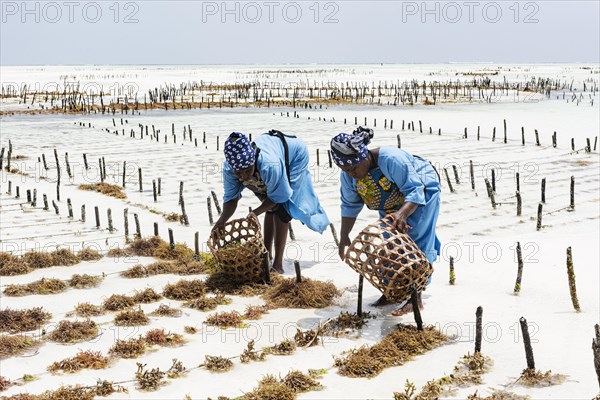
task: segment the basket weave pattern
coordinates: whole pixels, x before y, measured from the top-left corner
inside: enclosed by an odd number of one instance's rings
[[[257,218],[253,217],[233,220],[225,224],[223,232],[213,231],[208,241],[208,247],[225,274],[231,275],[242,280],[252,282],[262,281],[264,273],[263,264],[264,255],[266,250],[260,228],[260,224]]]
[[[352,242],[346,251],[345,261],[349,266],[360,274],[385,295],[388,300],[399,302],[409,299],[411,294],[411,286],[415,284],[419,292],[425,289],[427,281],[433,272],[433,267],[424,254],[409,236],[392,227],[392,219],[384,218],[373,223],[364,228]]]

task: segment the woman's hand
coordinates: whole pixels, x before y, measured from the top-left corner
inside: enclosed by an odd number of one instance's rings
[[[401,210],[400,210],[393,213],[388,214],[388,215],[392,220],[392,226],[399,231],[403,233],[407,233],[408,229],[412,229],[412,226],[408,225],[407,220],[408,216]]]
[[[345,260],[345,253],[346,249],[351,243],[351,242],[348,236],[342,236],[341,240],[340,240],[338,248],[339,256],[342,260]]]

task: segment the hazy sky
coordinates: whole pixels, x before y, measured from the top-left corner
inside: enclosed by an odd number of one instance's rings
[[[600,62],[600,1],[423,1],[227,1],[26,1],[1,1],[0,65],[159,64],[383,63],[503,62],[511,63],[554,62]]]

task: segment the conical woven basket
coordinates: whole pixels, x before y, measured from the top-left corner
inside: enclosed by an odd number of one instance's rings
[[[259,282],[263,280],[264,274],[263,262],[266,251],[261,233],[259,220],[255,217],[248,217],[248,218],[232,220],[225,224],[223,232],[213,231],[208,241],[208,247],[218,263],[222,272],[244,281],[255,282]]]
[[[389,301],[403,302],[411,297],[411,286],[415,284],[419,292],[425,289],[427,281],[433,272],[433,267],[424,254],[409,236],[393,228],[391,219],[385,218],[373,223],[364,228],[352,242],[346,251],[345,261],[349,266],[360,274],[385,295]]]

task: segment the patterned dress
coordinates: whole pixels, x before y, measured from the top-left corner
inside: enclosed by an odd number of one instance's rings
[[[404,202],[404,196],[399,190],[397,185],[386,178],[379,167],[370,170],[366,177],[356,181],[356,191],[368,208],[372,210],[382,210],[387,214],[399,210]]]

